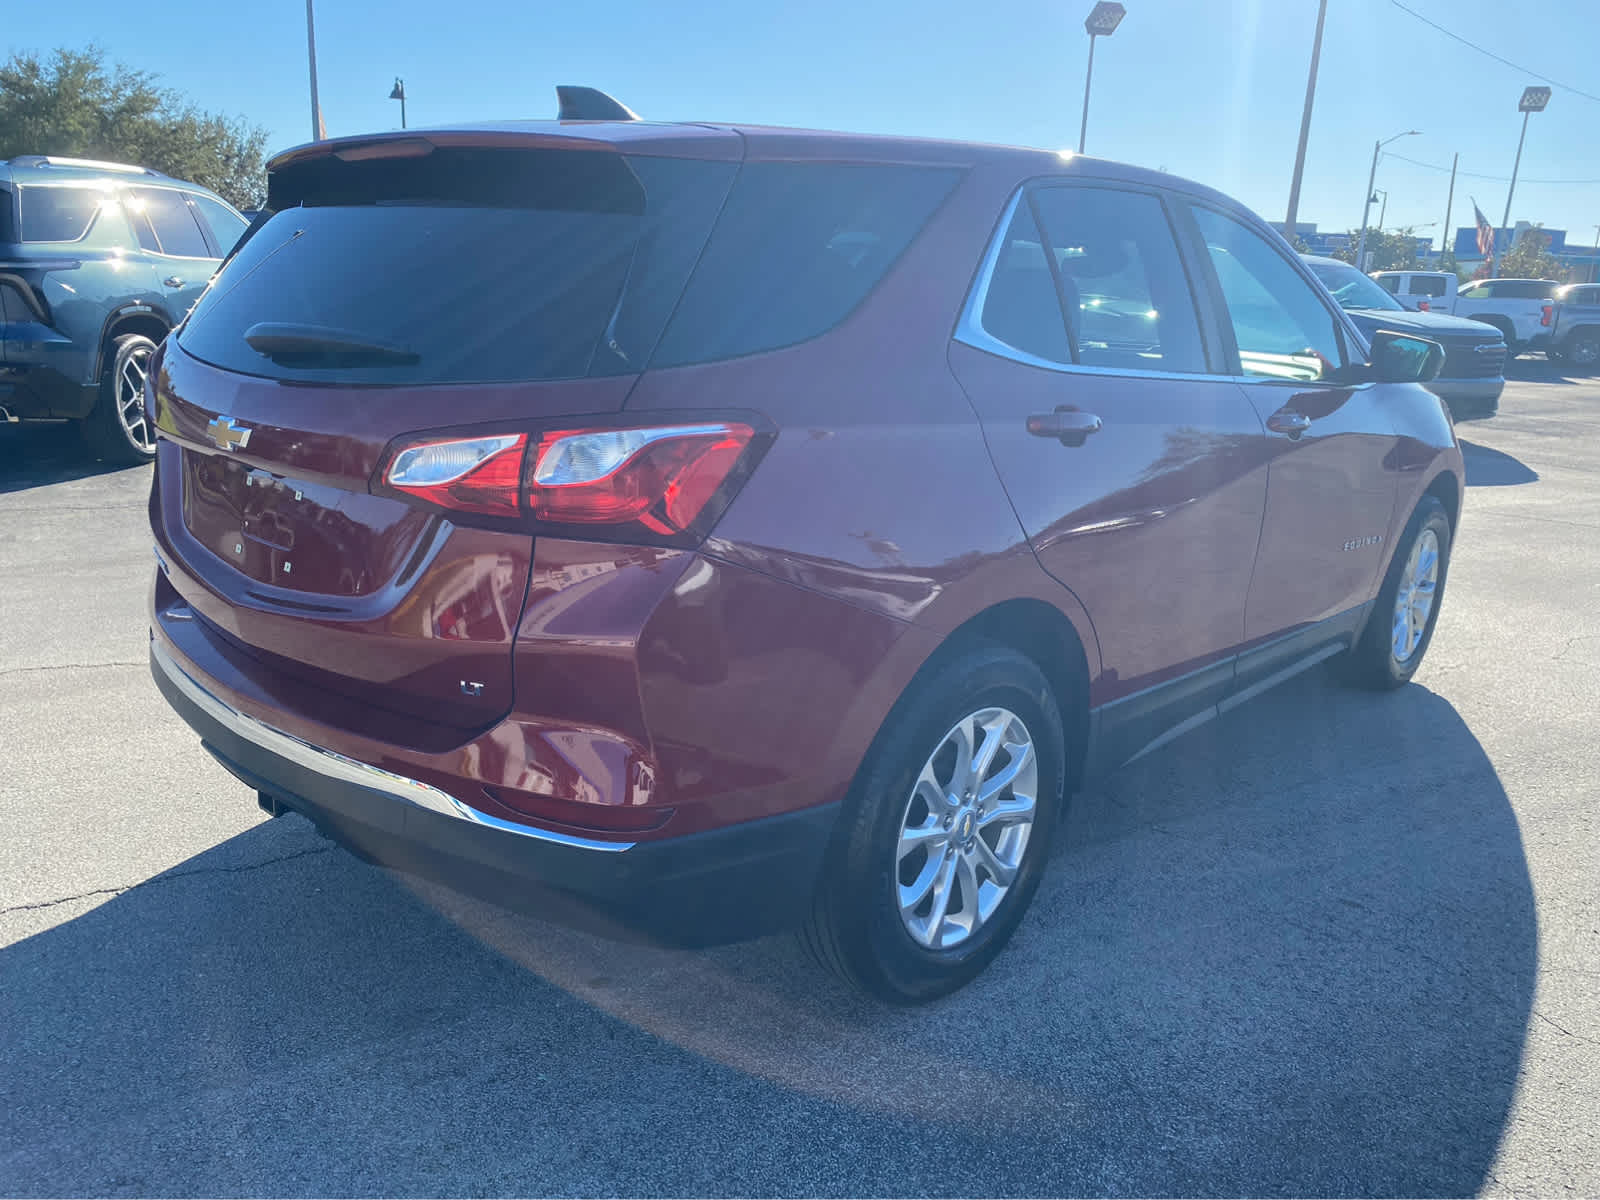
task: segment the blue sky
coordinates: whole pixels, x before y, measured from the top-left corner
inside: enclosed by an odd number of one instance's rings
[[[555,83],[586,83],[608,90],[648,118],[727,120],[974,139],[1056,148],[1076,146],[1087,42],[1081,23],[1093,0],[812,0],[775,4],[710,0],[541,3],[524,0],[316,0],[319,72],[324,119],[332,135],[396,127],[399,105],[386,99],[395,75],[405,77],[411,125],[553,115]],[[1169,170],[1229,191],[1269,219],[1281,220],[1286,205],[1317,0],[1123,0],[1129,12],[1120,29],[1097,48],[1087,152]],[[1470,195],[1498,223],[1519,131],[1518,95],[1534,79],[1447,39],[1384,0],[1331,0],[1299,217],[1331,230],[1356,225],[1373,141],[1412,127],[1423,131],[1390,147],[1409,158],[1446,167],[1459,150],[1462,170],[1502,179],[1460,178],[1451,225],[1470,224]],[[303,0],[170,0],[135,10],[124,0],[10,4],[0,35],[7,52],[99,43],[113,58],[157,73],[204,108],[240,115],[267,128],[273,150],[306,140],[310,131]],[[1600,0],[1553,0],[1521,7],[1502,0],[1405,0],[1406,5],[1513,61],[1599,96]],[[1548,110],[1532,118],[1512,217],[1567,229],[1573,241],[1593,242],[1600,210],[1600,103],[1557,88]],[[1376,185],[1390,192],[1386,225],[1439,235],[1449,175],[1385,156]]]

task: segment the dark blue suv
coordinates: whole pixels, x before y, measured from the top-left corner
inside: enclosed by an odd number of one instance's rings
[[[197,300],[220,261],[247,227],[239,213],[210,191],[142,167],[33,155],[0,162],[0,422],[31,418],[65,418],[80,422],[92,450],[109,461],[140,462],[153,458],[155,438],[145,419],[142,398],[145,371],[156,346]]]

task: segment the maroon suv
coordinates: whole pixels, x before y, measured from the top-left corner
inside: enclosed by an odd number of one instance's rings
[[[1326,658],[1365,686],[1397,687],[1417,669],[1436,619],[1462,493],[1462,460],[1441,402],[1422,386],[1442,357],[1435,343],[1383,331],[1366,340],[1277,234],[1227,197],[1164,174],[1054,153],[929,141],[621,120],[497,125],[322,141],[274,160],[267,207],[149,372],[159,450],[150,508],[157,549],[150,652],[157,685],[214,756],[273,812],[296,810],[361,855],[502,900],[679,943],[706,944],[799,924],[822,960],[881,997],[926,1000],[972,979],[1005,943],[1033,896],[1064,799],[1087,775],[1116,766]]]

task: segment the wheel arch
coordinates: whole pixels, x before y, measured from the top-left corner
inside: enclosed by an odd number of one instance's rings
[[[1422,496],[1433,496],[1438,499],[1445,509],[1451,525],[1452,537],[1458,527],[1461,507],[1462,493],[1461,484],[1454,472],[1445,469],[1437,475],[1423,491]],[[1407,522],[1411,519],[1408,513]]]
[[[106,318],[96,353],[94,377],[97,381],[103,375],[107,357],[117,337],[127,334],[141,334],[159,345],[171,329],[173,324],[165,313],[146,304],[124,306],[115,310]]]

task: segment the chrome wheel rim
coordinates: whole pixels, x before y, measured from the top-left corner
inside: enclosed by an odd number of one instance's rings
[[[1402,574],[1394,609],[1392,627],[1392,652],[1396,662],[1403,665],[1413,657],[1423,637],[1433,606],[1437,587],[1439,567],[1439,545],[1437,536],[1432,529],[1424,529],[1411,550]]]
[[[1589,339],[1582,339],[1573,344],[1568,354],[1572,361],[1581,365],[1591,365],[1600,359],[1600,341]]]
[[[147,419],[143,400],[148,368],[153,350],[147,346],[138,346],[131,350],[123,360],[117,373],[115,392],[115,399],[119,421],[132,444],[145,453],[153,452],[155,439]]]
[[[946,950],[966,942],[994,915],[1015,882],[1030,837],[1037,806],[1037,757],[1031,735],[1022,720],[1006,708],[990,707],[967,715],[947,732],[922,767],[903,812],[895,854],[895,894],[902,923],[913,940],[927,949]]]

